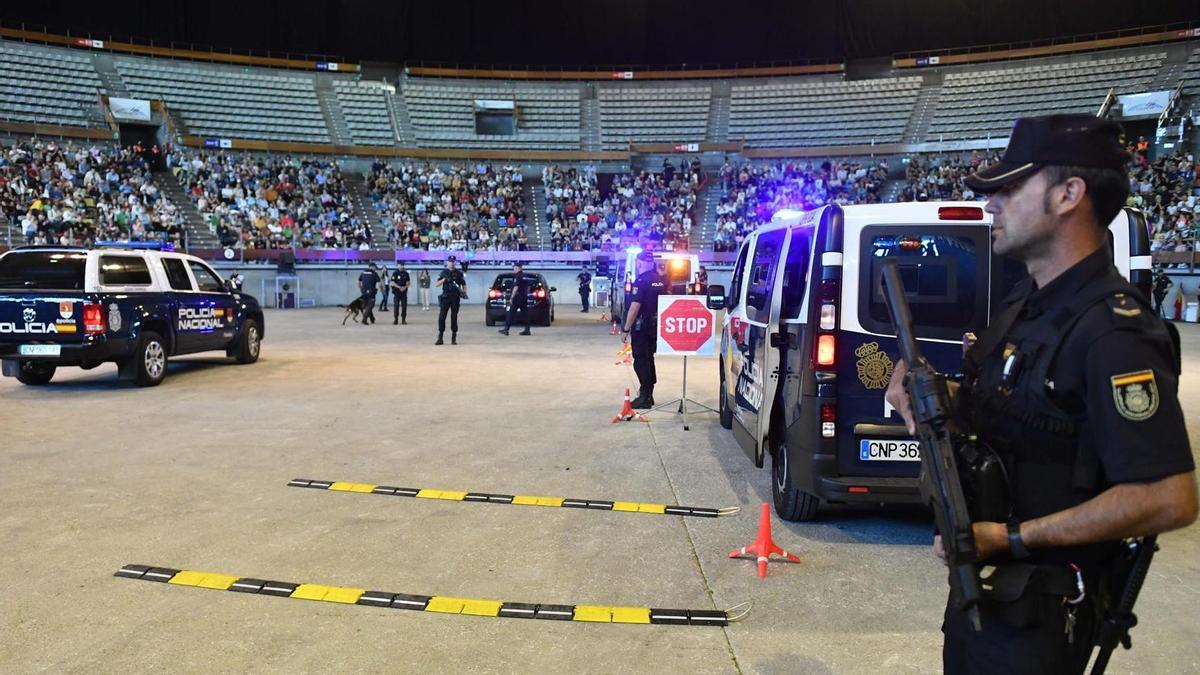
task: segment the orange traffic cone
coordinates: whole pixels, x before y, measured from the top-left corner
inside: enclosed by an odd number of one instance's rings
[[[631,346],[626,344],[616,353],[617,359],[613,364],[618,366],[623,365],[628,365],[632,363]]]
[[[758,574],[759,578],[765,578],[767,574],[767,566],[770,556],[779,555],[791,562],[800,562],[798,557],[782,549],[774,543],[771,532],[770,507],[766,501],[762,503],[760,521],[757,538],[753,544],[731,551],[728,557],[733,558],[748,555],[755,555],[757,559]]]
[[[624,401],[622,409],[620,413],[612,419],[613,424],[623,421],[632,421],[636,419],[638,421],[647,421],[645,417],[635,412],[631,406],[630,389],[627,387],[624,397]]]

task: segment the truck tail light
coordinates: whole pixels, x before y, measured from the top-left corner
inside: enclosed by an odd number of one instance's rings
[[[822,304],[820,310],[819,328],[824,331],[833,331],[836,327],[836,304],[828,303],[830,304]]]
[[[103,334],[105,331],[105,323],[103,318],[102,305],[97,303],[85,303],[83,306],[83,316],[84,330],[85,334]]]
[[[984,220],[984,211],[982,207],[966,206],[944,206],[938,208],[938,216],[939,220]]]
[[[819,302],[818,329],[813,357],[814,367],[818,370],[829,371],[834,370],[835,360],[838,304],[840,292],[840,282],[836,280],[826,280],[821,283],[817,294]]]

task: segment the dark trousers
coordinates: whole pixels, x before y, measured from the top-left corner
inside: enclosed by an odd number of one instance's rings
[[[376,293],[367,293],[362,296],[364,306],[362,322],[364,325],[368,323],[375,323],[376,321],[373,311],[375,303]]]
[[[1154,298],[1154,304],[1155,314],[1160,317],[1162,316],[1162,307],[1167,293],[1160,293],[1156,292],[1153,294]]]
[[[633,368],[638,379],[642,392],[651,391],[656,383],[656,371],[654,357],[656,350],[656,337],[654,331],[636,330],[631,332],[630,339],[631,351],[633,359]]]
[[[1076,607],[1073,640],[1069,642],[1066,630],[1066,605],[1057,597],[1043,596],[1045,607],[1041,618],[1034,626],[1018,628],[1006,622],[985,606],[982,613],[982,632],[973,632],[965,613],[955,609],[948,604],[942,629],[944,634],[943,665],[945,675],[979,675],[983,674],[1028,675],[1070,675],[1083,673],[1092,652],[1092,643],[1096,622],[1094,609],[1089,598]]]
[[[444,295],[439,297],[439,305],[438,330],[439,334],[444,333],[446,328],[446,318],[448,312],[450,315],[451,333],[458,333],[458,316],[461,300],[459,297],[450,298]]]
[[[407,295],[407,291],[397,291],[394,298],[393,307],[394,320],[397,318],[406,322],[408,300]]]
[[[580,287],[579,292],[581,298],[582,308],[585,312],[589,310],[589,303],[590,287]]]
[[[505,323],[504,330],[509,330],[513,322],[514,316],[519,312],[523,319],[525,331],[529,331],[531,324],[531,313],[527,304],[518,305],[513,304],[508,307]]]

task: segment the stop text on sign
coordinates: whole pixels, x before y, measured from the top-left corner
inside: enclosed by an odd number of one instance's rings
[[[663,329],[665,333],[676,334],[691,334],[700,333],[707,330],[711,323],[708,317],[666,317],[664,320],[664,325]]]

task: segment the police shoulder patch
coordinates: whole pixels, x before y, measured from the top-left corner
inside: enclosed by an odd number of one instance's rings
[[[1118,293],[1106,299],[1113,315],[1118,317],[1131,318],[1137,317],[1141,315],[1142,311],[1137,302],[1133,300],[1124,293]]]
[[[1156,412],[1159,404],[1159,395],[1156,384],[1153,370],[1143,370],[1110,377],[1113,393],[1115,406],[1119,414],[1132,421],[1141,421],[1149,418]]]

